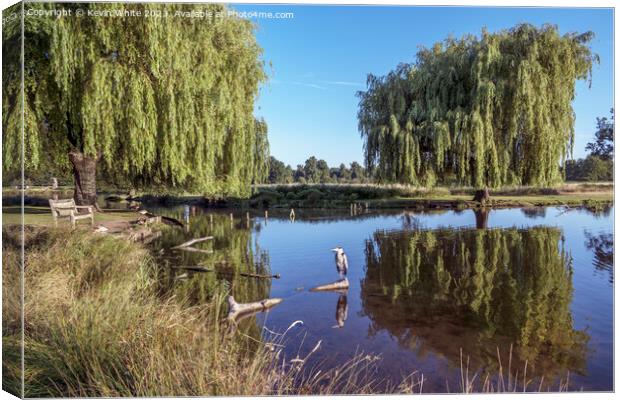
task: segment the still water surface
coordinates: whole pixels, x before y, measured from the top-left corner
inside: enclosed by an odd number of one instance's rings
[[[378,356],[376,371],[382,379],[397,383],[415,371],[424,374],[424,392],[460,391],[461,353],[470,371],[493,372],[497,369],[498,349],[506,367],[512,345],[512,369],[523,371],[524,361],[528,360],[527,376],[550,384],[570,374],[571,390],[613,391],[613,208],[603,213],[545,208],[493,210],[484,215],[471,210],[430,212],[380,212],[354,216],[299,209],[293,223],[284,212],[271,211],[267,221],[261,212],[251,215],[250,222],[237,210],[232,224],[226,211],[217,212],[191,207],[189,230],[176,229],[165,234],[157,245],[167,247],[194,237],[210,234],[216,239],[200,248],[213,250],[213,254],[185,253],[165,257],[164,265],[204,265],[216,268],[220,273],[188,273],[182,270],[170,270],[163,278],[163,288],[189,296],[196,304],[209,298],[217,289],[232,290],[237,301],[254,301],[273,296],[285,299],[278,307],[243,322],[246,333],[257,337],[269,330],[282,332],[296,319],[304,322],[287,334],[287,356],[307,355],[320,339],[321,349],[310,358],[309,363],[321,362],[321,369],[336,366],[361,353]],[[338,280],[331,247],[343,246],[348,257],[350,288],[345,292],[309,292],[312,287]],[[239,277],[238,271],[281,275],[281,279],[268,280]],[[183,219],[183,206],[153,211]]]

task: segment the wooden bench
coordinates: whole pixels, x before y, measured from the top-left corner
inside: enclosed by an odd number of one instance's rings
[[[74,199],[66,199],[56,200],[50,199],[49,203],[54,222],[54,226],[57,226],[58,218],[68,218],[70,221],[73,228],[76,226],[76,221],[84,219],[90,219],[91,225],[94,225],[94,212],[92,206],[80,206],[76,205]],[[80,213],[79,210],[88,210],[84,213]]]

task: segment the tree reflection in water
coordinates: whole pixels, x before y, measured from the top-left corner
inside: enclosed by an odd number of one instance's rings
[[[586,247],[594,253],[594,264],[596,271],[608,272],[609,277],[609,282],[613,284],[614,278],[613,264],[614,238],[613,233],[601,233],[595,235],[586,230],[584,233],[586,237]]]
[[[213,254],[208,254],[180,251],[166,251],[164,255],[158,255],[160,283],[161,292],[167,295],[173,294],[175,298],[190,306],[204,304],[211,300],[213,296],[231,293],[239,303],[256,301],[269,297],[271,280],[240,276],[239,273],[250,273],[270,276],[269,258],[267,252],[260,249],[257,243],[252,243],[252,231],[255,227],[252,221],[248,227],[246,221],[232,225],[228,215],[220,214],[212,214],[212,218],[206,214],[201,214],[199,210],[190,222],[188,231],[174,227],[165,229],[161,238],[153,244],[155,249],[167,249],[191,239],[206,236],[213,236],[214,240],[195,245],[199,248],[213,250]],[[238,331],[254,338],[260,338],[260,330],[254,315],[239,322]],[[172,266],[196,266],[199,265],[218,271],[216,272],[196,272],[173,269]],[[176,214],[167,211],[166,215],[180,219],[182,215],[182,210]],[[223,305],[222,316],[227,309]],[[182,280],[178,278],[188,276]]]
[[[547,208],[545,207],[525,207],[527,208],[522,208],[521,211],[522,212],[524,216],[531,219],[542,218],[546,217],[546,212]]]
[[[361,283],[362,310],[372,321],[370,335],[385,330],[395,337],[400,345],[417,351],[422,356],[428,352],[444,355],[454,367],[460,366],[460,350],[470,358],[470,367],[491,372],[497,369],[497,349],[502,350],[502,360],[508,360],[507,349],[514,345],[512,367],[528,360],[528,376],[557,377],[567,371],[584,373],[588,334],[574,329],[569,307],[572,299],[572,258],[564,251],[560,229],[538,227],[529,229],[461,229],[377,231],[366,245],[366,274]]]

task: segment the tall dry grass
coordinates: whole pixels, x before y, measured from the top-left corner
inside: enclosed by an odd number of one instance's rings
[[[565,392],[569,390],[570,378],[570,373],[567,372],[566,377],[546,382],[544,376],[528,376],[528,365],[527,360],[522,368],[513,368],[513,347],[511,344],[508,356],[508,360],[502,360],[499,348],[497,348],[497,362],[498,368],[494,373],[475,371],[470,370],[469,356],[464,356],[461,349],[460,360],[460,384],[459,391],[462,393],[501,393],[534,392]]]

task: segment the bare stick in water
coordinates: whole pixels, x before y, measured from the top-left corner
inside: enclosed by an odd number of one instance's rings
[[[333,291],[337,290],[348,289],[349,287],[349,282],[347,278],[346,278],[327,284],[318,286],[311,289],[309,290],[314,292],[319,291]]]
[[[213,239],[213,236],[205,236],[207,237],[196,238],[185,242],[179,245],[173,247],[170,249],[179,249],[188,247],[193,245],[194,244],[202,242]]]
[[[258,312],[265,311],[277,305],[284,300],[280,298],[272,298],[261,300],[256,302],[248,303],[237,303],[232,295],[228,297],[229,311],[227,316],[227,320],[234,321],[238,318],[246,314],[253,314]]]

